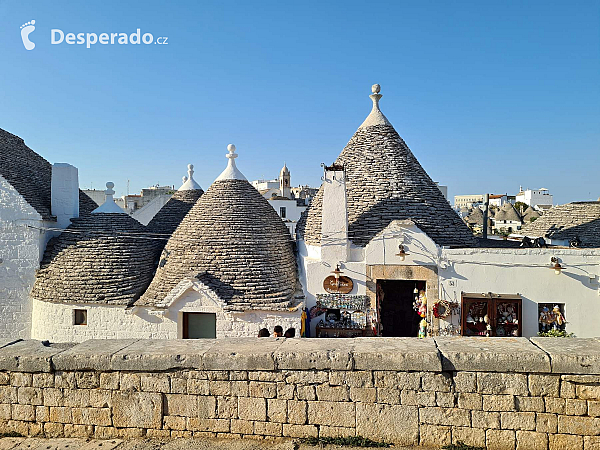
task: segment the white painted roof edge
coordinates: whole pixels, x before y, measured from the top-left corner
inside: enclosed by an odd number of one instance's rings
[[[193,179],[194,167],[192,164],[188,164],[188,176],[184,177],[184,181],[182,185],[178,190],[179,191],[194,190],[200,190],[202,189],[200,185]]]
[[[125,214],[127,213],[114,202],[113,196],[115,192],[112,188],[114,187],[114,183],[108,181],[106,184],[107,189],[105,191],[106,198],[104,203],[97,208],[92,211],[91,214],[104,213],[116,213]]]
[[[245,180],[247,181],[246,177],[242,174],[236,166],[234,159],[239,156],[235,153],[236,148],[234,144],[229,144],[227,148],[229,152],[226,156],[228,159],[228,164],[226,168],[219,176],[215,181],[226,180]]]
[[[379,101],[382,96],[379,92],[380,92],[380,86],[376,84],[372,86],[372,90],[373,94],[369,96],[373,102],[372,110],[365,120],[360,126],[359,129],[364,128],[371,126],[382,125],[387,125],[391,126],[391,124],[385,116],[381,111],[379,107]]]

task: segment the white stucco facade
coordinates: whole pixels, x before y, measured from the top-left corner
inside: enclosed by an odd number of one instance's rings
[[[553,205],[553,197],[546,188],[539,188],[541,189],[534,190],[530,189],[522,190],[517,194],[516,199],[517,202],[522,202],[535,208],[538,205]]]
[[[31,336],[35,339],[49,340],[53,342],[80,342],[90,339],[124,339],[128,338],[151,339],[179,339],[183,337],[183,313],[211,313],[216,315],[216,337],[256,337],[260,328],[267,328],[271,333],[275,325],[281,325],[283,329],[296,328],[296,336],[300,336],[300,308],[293,311],[261,311],[229,312],[224,310],[223,305],[214,294],[199,282],[190,282],[174,296],[166,299],[165,308],[115,306],[71,303],[52,303],[33,300],[33,326]],[[74,309],[83,309],[87,311],[87,325],[74,325]]]
[[[41,215],[0,175],[0,261],[0,327],[0,338],[29,338],[31,326],[31,303],[29,299],[29,293],[35,280],[35,272],[39,265],[40,259],[44,249],[47,237],[37,229],[27,227],[27,225],[42,227],[43,223]]]

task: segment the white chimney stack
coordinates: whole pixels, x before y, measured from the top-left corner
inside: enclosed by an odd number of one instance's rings
[[[71,224],[70,219],[79,217],[79,194],[78,169],[70,164],[64,163],[56,163],[52,165],[51,188],[51,212],[57,219],[57,226],[60,228],[66,228]]]
[[[347,203],[345,183],[345,173],[343,167],[334,165],[325,169],[322,214],[321,260],[330,263],[333,267],[339,262],[347,261],[348,255],[348,232]]]

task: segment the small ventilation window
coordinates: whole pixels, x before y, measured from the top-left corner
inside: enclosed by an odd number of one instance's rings
[[[280,207],[280,216],[282,219],[286,218],[286,207]]]
[[[87,325],[87,310],[83,309],[75,309],[74,312],[74,325]]]

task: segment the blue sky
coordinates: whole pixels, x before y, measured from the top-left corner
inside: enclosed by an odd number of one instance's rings
[[[22,137],[29,146],[52,162],[68,162],[78,167],[81,187],[102,187],[107,180],[115,181],[117,194],[124,194],[128,178],[132,193],[154,183],[179,185],[189,162],[196,164],[196,178],[205,190],[226,166],[226,145],[231,142],[238,146],[238,165],[248,179],[276,177],[285,160],[292,173],[292,184],[320,185],[321,162],[332,163],[370,110],[370,85],[382,84],[381,108],[433,179],[449,186],[449,194],[515,193],[519,186],[550,189],[559,203],[600,197],[600,1],[415,2],[311,1],[282,2],[224,1],[30,1],[0,0],[0,127]],[[76,33],[133,32],[168,37],[167,45],[51,45],[50,29]],[[36,29],[30,36],[36,48],[27,52],[21,42],[20,25],[36,19]]]

